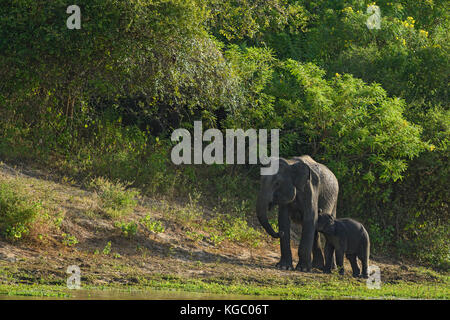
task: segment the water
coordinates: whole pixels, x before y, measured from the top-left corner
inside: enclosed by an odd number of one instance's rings
[[[79,289],[79,290],[70,290],[70,297],[53,297],[24,295],[0,295],[0,300],[67,300],[65,299],[74,300],[265,300],[280,299],[279,297],[243,295],[225,294],[220,294],[202,293],[172,290],[133,290],[129,291],[119,290],[95,290]]]

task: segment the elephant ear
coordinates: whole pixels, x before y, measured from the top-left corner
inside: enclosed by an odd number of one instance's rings
[[[335,217],[330,214],[324,214],[324,215],[326,219],[326,224],[324,232],[330,234],[335,234],[335,227],[336,229],[335,222]]]
[[[310,188],[311,191],[315,190],[319,185],[319,177],[318,166],[314,164],[305,163],[302,159],[298,159],[300,160],[292,165],[291,165],[293,177],[293,182],[295,186],[300,192],[304,192],[306,187]]]

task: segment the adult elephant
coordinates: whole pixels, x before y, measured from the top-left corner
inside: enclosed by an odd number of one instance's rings
[[[299,260],[296,269],[301,271],[310,272],[312,267],[324,268],[324,257],[319,242],[319,235],[316,228],[319,211],[336,216],[336,209],[339,187],[335,175],[324,165],[316,162],[309,156],[305,155],[288,160],[281,158],[271,160],[280,162],[277,174],[261,176],[261,184],[257,202],[257,217],[262,226],[272,237],[280,238],[281,259],[276,267],[280,269],[292,269],[292,257],[290,245],[290,226],[291,220],[302,225],[301,239],[298,250]],[[267,213],[274,205],[278,205],[279,212],[278,219],[279,233],[275,232],[268,221]],[[311,252],[314,256],[311,262]]]

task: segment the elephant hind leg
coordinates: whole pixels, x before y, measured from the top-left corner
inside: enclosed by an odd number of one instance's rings
[[[332,263],[334,262],[335,264],[334,256],[335,258],[334,252],[334,248],[332,244],[328,241],[326,241],[324,252],[325,254],[325,266],[323,271],[326,273],[331,273],[332,267]]]
[[[357,263],[357,258],[356,254],[347,254],[346,256],[347,258],[350,262],[352,268],[352,272],[354,277],[359,277],[360,275],[360,270]]]
[[[366,278],[368,278],[368,267],[370,251],[370,244],[367,236],[365,240],[363,241],[361,245],[360,252],[358,255],[358,257],[361,261],[362,266],[362,270],[361,277]]]
[[[331,270],[333,270],[337,269],[335,254],[333,251],[333,254],[331,258]]]
[[[362,267],[361,277],[366,278],[368,278],[368,255],[366,254],[362,254],[358,255],[359,260],[360,259]]]

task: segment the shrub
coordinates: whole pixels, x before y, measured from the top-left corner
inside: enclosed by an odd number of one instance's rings
[[[225,238],[225,236],[223,236],[216,234],[212,233],[214,234],[210,234],[209,239],[209,240],[213,245],[215,247],[219,246],[223,241]]]
[[[105,255],[109,255],[111,252],[111,241],[108,241],[104,248],[103,247],[102,254]]]
[[[74,236],[69,234],[63,233],[62,236],[63,238],[62,243],[65,245],[70,247],[75,245],[79,243],[77,238]]]
[[[128,184],[117,182],[118,183],[113,183],[106,179],[100,177],[92,180],[90,186],[95,189],[99,196],[100,200],[100,207],[109,217],[114,218],[123,217],[121,216],[127,215],[132,212],[137,203],[136,197],[140,195],[140,191],[125,188],[130,185]]]
[[[5,182],[0,182],[0,231],[8,240],[19,240],[30,234],[30,232],[39,214],[42,213],[43,209],[40,203],[34,201],[28,196],[19,191],[20,190]]]
[[[426,221],[421,223],[414,221],[408,226],[407,230],[404,231],[402,239],[398,243],[400,253],[405,256],[413,257],[421,264],[432,266],[434,268],[447,271],[450,270],[450,228],[448,224],[438,224],[434,222],[430,222]]]
[[[166,230],[165,229],[161,221],[157,220],[154,220],[148,215],[143,218],[139,221],[143,224],[147,231],[154,233],[162,233]]]
[[[229,214],[225,215],[219,215],[213,219],[209,221],[210,225],[218,228],[222,232],[224,237],[230,241],[238,243],[245,243],[249,244],[254,247],[259,246],[261,235],[261,233],[248,225],[247,221],[242,217],[238,217]]]
[[[384,254],[389,253],[392,248],[392,244],[394,243],[394,228],[391,224],[383,227],[379,222],[377,222],[373,219],[369,219],[367,223],[365,223],[368,232],[370,236],[370,245],[373,252],[378,253],[382,253]]]
[[[116,222],[115,225],[115,227],[120,229],[122,234],[126,237],[131,237],[136,235],[138,226],[137,223],[133,222],[126,223],[124,222]]]

